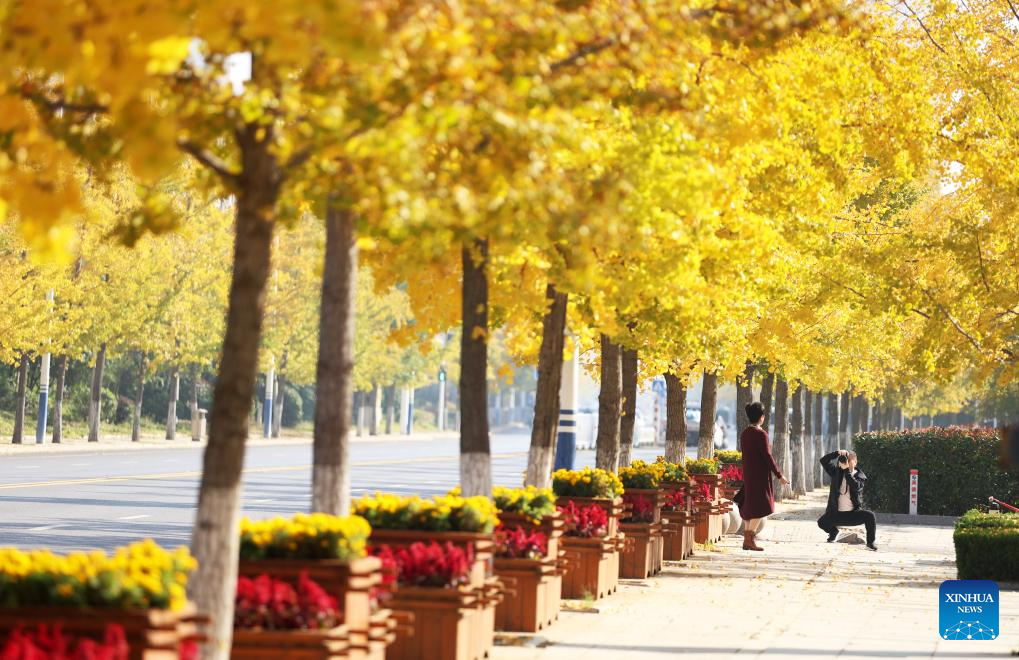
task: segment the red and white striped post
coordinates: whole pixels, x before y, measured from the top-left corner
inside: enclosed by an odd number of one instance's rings
[[[917,515],[918,493],[918,469],[910,469],[910,489],[909,514],[914,516]]]

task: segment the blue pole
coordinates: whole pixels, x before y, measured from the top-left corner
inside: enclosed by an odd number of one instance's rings
[[[565,469],[570,470],[574,469],[576,445],[576,420],[574,419],[575,411],[571,409],[561,408],[560,411],[557,438],[557,446],[553,470]]]

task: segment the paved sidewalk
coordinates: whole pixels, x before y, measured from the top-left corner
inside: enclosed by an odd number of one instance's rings
[[[702,551],[686,562],[668,562],[663,573],[645,581],[625,581],[618,593],[594,604],[599,613],[563,612],[558,623],[532,639],[516,638],[526,646],[497,646],[492,657],[497,660],[662,659],[676,656],[717,659],[739,655],[802,659],[835,657],[876,658],[950,657],[955,658],[1008,657],[1019,645],[1019,591],[1003,591],[1000,606],[1003,634],[998,640],[977,642],[943,641],[938,636],[938,586],[943,580],[956,578],[951,527],[912,525],[879,525],[876,554],[860,545],[828,544],[814,522],[823,509],[824,496],[817,490],[802,500],[783,504],[761,534],[764,553],[743,552],[740,537],[727,537],[710,552]]]

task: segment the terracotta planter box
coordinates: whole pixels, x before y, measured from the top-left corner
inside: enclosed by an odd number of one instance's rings
[[[496,627],[496,611],[498,606],[503,600],[503,595],[505,590],[501,581],[498,577],[492,577],[487,579],[484,586],[475,590],[476,596],[476,606],[475,624],[472,630],[472,652],[474,657],[481,658],[487,658],[494,645],[494,635]]]
[[[352,657],[350,653],[348,631],[344,625],[328,630],[279,630],[235,629],[233,635],[233,643],[230,656],[232,660],[325,660],[346,659]]]
[[[710,495],[709,499],[712,501],[719,499],[718,489],[721,483],[721,476],[717,474],[691,474],[690,476],[692,480],[698,483],[707,483],[710,489]]]
[[[662,517],[667,521],[663,526],[664,560],[684,560],[693,554],[695,539],[695,529],[699,521],[706,516],[697,512],[694,502],[695,487],[693,480],[679,483],[664,484],[663,489],[667,491],[683,490],[686,496],[683,510],[667,509],[663,510]]]
[[[264,573],[276,578],[296,583],[301,573],[306,572],[309,578],[338,598],[343,609],[344,623],[347,631],[351,657],[369,660],[383,660],[385,653],[384,645],[380,648],[379,639],[373,639],[371,634],[372,616],[371,589],[382,582],[381,560],[374,557],[365,557],[349,562],[334,560],[275,559],[257,560],[242,560],[239,564],[239,576],[254,577]],[[389,626],[387,610],[375,614],[375,626]]]
[[[0,608],[0,640],[4,640],[17,627],[31,628],[39,625],[60,623],[63,631],[70,635],[85,636],[98,640],[103,638],[108,624],[116,624],[122,627],[129,647],[129,657],[133,660],[164,660],[177,659],[181,641],[202,641],[199,627],[207,621],[206,617],[197,614],[193,606],[189,605],[181,611],[157,610],[84,609],[64,607],[26,607],[14,609]]]
[[[434,541],[443,544],[449,541],[460,548],[473,547],[474,559],[470,576],[470,587],[483,587],[486,579],[492,575],[494,552],[494,539],[491,533],[487,534],[466,532],[442,532],[411,530],[393,530],[373,528],[369,543],[371,545],[387,544],[393,547],[406,547],[418,542],[428,543]]]
[[[696,543],[716,542],[720,540],[723,535],[721,509],[714,501],[709,503],[702,503],[698,505],[698,510],[702,515],[695,528],[695,539]]]
[[[619,530],[619,520],[625,509],[622,496],[614,499],[565,496],[557,496],[556,505],[561,505],[567,502],[572,502],[578,507],[583,507],[591,505],[597,505],[601,507],[605,510],[608,517],[608,526],[607,537],[615,537]]]
[[[633,541],[619,554],[619,577],[629,579],[644,579],[661,571],[664,548],[661,522],[655,523],[621,523],[621,529],[626,538]]]
[[[510,591],[496,608],[496,629],[504,631],[527,632],[536,632],[551,624],[558,616],[561,588],[561,575],[556,561],[547,559],[505,559],[495,558],[495,574],[507,583]]]
[[[601,598],[615,592],[618,587],[620,549],[623,544],[622,535],[614,537],[590,538],[563,536],[563,544],[569,563],[563,576],[562,591],[562,598],[584,598],[589,596],[595,599]]]
[[[395,640],[386,652],[386,660],[477,660],[485,650],[476,648],[477,630],[482,626],[479,620],[479,591],[466,585],[456,588],[427,588],[405,587],[394,590],[389,604],[395,611],[409,613],[414,619],[413,630],[397,629]]]

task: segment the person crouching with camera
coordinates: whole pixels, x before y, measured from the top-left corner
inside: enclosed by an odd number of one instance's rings
[[[821,465],[831,478],[831,484],[826,511],[817,521],[818,526],[828,534],[828,542],[834,542],[838,534],[838,528],[863,524],[866,529],[866,546],[871,550],[878,550],[875,544],[876,526],[876,518],[873,512],[862,508],[862,493],[867,476],[857,468],[857,457],[855,453],[844,449],[829,453],[820,459]]]

